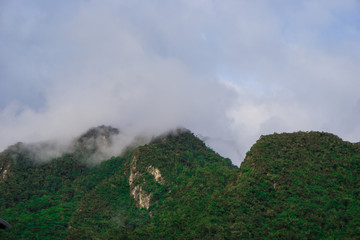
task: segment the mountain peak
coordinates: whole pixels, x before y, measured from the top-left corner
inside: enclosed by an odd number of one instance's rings
[[[274,134],[261,137],[250,150],[240,168],[235,167],[230,161],[217,154],[192,133],[185,129],[171,131],[143,145],[138,145],[122,155],[103,155],[117,145],[126,134],[117,135],[120,131],[110,126],[100,126],[91,129],[77,139],[78,149],[41,164],[30,164],[28,152],[21,152],[22,148],[5,151],[0,156],[0,215],[14,227],[10,231],[0,230],[0,239],[32,239],[53,236],[57,239],[220,239],[293,239],[299,238],[318,239],[324,238],[355,239],[359,236],[359,183],[360,155],[359,145],[346,142],[334,135],[320,132],[303,132]],[[99,155],[105,161],[92,167],[85,166],[90,162]],[[100,147],[110,143],[109,149]],[[29,223],[38,228],[27,228]]]
[[[85,133],[82,135],[77,139],[77,143],[81,148],[85,148],[87,150],[95,150],[99,148],[109,147],[110,146],[112,142],[112,138],[120,133],[120,131],[116,128],[114,128],[110,126],[100,125],[102,126],[95,127],[90,129]]]

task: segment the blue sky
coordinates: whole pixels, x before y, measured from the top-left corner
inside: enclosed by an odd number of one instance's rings
[[[253,143],[264,133],[318,130],[332,132],[349,141],[360,141],[360,0],[251,1],[209,0],[155,1],[121,1],[109,0],[55,1],[0,0],[0,150],[18,141],[31,142],[57,138],[68,139],[77,135],[91,127],[102,124],[110,124],[122,129],[131,136],[139,134],[157,134],[177,126],[183,126],[206,138],[209,145],[239,164]]]

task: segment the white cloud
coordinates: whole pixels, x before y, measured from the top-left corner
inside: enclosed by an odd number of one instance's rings
[[[0,71],[1,80],[0,87],[0,149],[17,141],[40,141],[57,137],[67,138],[76,136],[91,127],[103,124],[110,124],[128,131],[133,135],[142,132],[156,134],[173,127],[184,126],[204,136],[210,136],[209,144],[238,164],[245,153],[260,135],[274,132],[305,130],[319,130],[330,131],[352,141],[359,141],[360,122],[358,90],[360,83],[357,79],[360,64],[359,33],[359,2],[353,1],[196,1],[158,2],[140,1],[74,1],[70,3],[48,4],[44,2],[31,3],[27,1],[3,1],[0,12]]]

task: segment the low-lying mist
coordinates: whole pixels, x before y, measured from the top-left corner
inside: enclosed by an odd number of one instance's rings
[[[15,153],[19,150],[27,155],[30,159],[36,163],[44,163],[55,159],[61,157],[65,154],[80,154],[83,163],[91,167],[100,163],[112,157],[120,156],[126,152],[139,146],[144,145],[159,138],[163,138],[171,134],[178,134],[184,131],[190,131],[183,128],[172,129],[157,136],[149,135],[142,133],[139,135],[134,135],[109,126],[102,125],[97,127],[91,128],[80,136],[66,141],[55,140],[33,143],[21,143],[11,146]]]
[[[118,153],[138,136],[149,138],[178,127],[184,127],[204,138],[210,147],[239,165],[250,148],[261,135],[276,132],[286,132],[315,130],[332,132],[349,141],[359,141],[360,131],[360,100],[358,92],[360,88],[360,57],[358,45],[359,27],[359,3],[355,1],[321,1],[292,3],[259,1],[169,1],[165,2],[80,0],[52,2],[19,0],[0,2],[0,151],[19,141],[27,143],[55,141],[39,158],[45,159],[67,151],[72,141],[92,127],[107,125],[120,129],[119,149],[108,150]],[[40,149],[45,147],[41,144],[32,148]]]

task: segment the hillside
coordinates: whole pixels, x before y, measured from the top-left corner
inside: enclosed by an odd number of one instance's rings
[[[113,157],[95,166],[88,164],[87,159],[105,147],[112,144],[112,136],[122,133],[116,129],[102,126],[90,130],[77,139],[71,152],[46,162],[36,160],[36,155],[24,150],[23,144],[16,144],[0,154],[0,216],[12,225],[12,229],[0,230],[0,239],[210,239],[316,239],[320,238],[353,239],[360,236],[360,145],[346,142],[331,134],[318,132],[283,134],[275,134],[261,137],[250,150],[240,168],[233,166],[229,159],[223,158],[210,149],[199,139],[187,130],[181,129],[156,138],[146,145],[129,148],[120,156]]]
[[[237,174],[236,180],[228,184],[227,188],[218,196],[216,205],[208,210],[222,213],[216,215],[216,221],[222,223],[223,228],[230,238],[234,236],[243,239],[356,239],[360,237],[360,149],[358,145],[345,142],[336,136],[328,133],[311,132],[307,133],[300,132],[289,134],[277,134],[261,137],[248,153]]]

